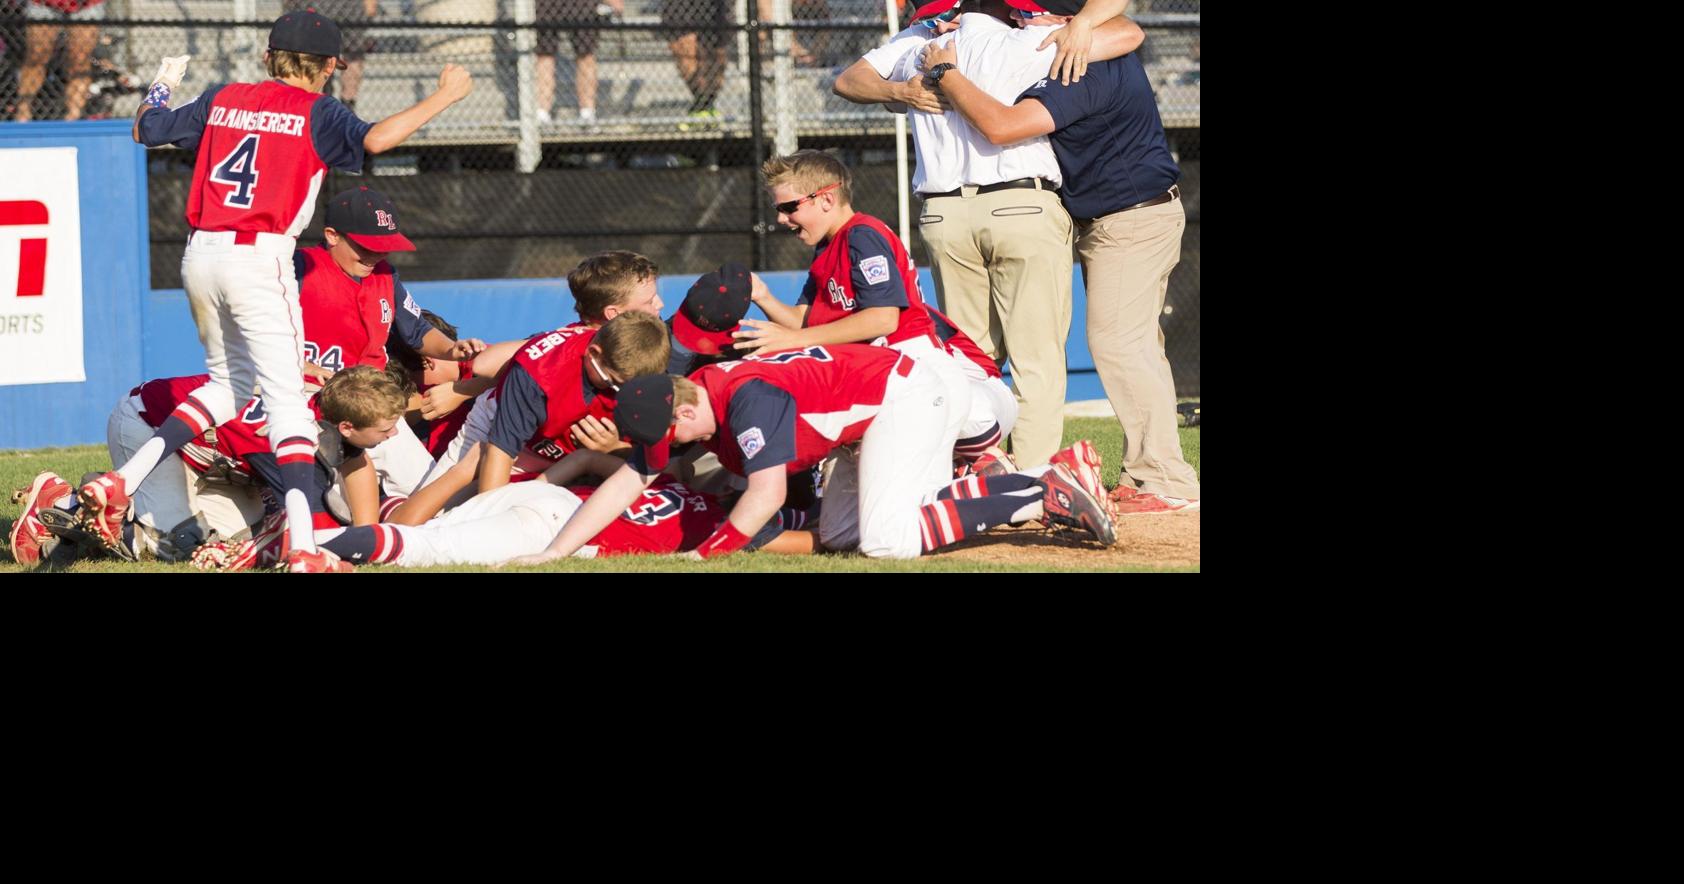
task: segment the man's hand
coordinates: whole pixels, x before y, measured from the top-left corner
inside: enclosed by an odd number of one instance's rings
[[[800,346],[797,336],[799,331],[781,326],[771,322],[744,318],[741,323],[741,328],[733,334],[737,341],[735,345],[738,352],[744,355],[750,355],[762,351],[770,352]]]
[[[928,72],[937,65],[945,63],[957,65],[957,43],[959,38],[957,36],[946,46],[941,46],[935,41],[928,42],[922,51],[919,64],[919,69]]]
[[[895,86],[896,100],[916,110],[934,114],[939,114],[951,109],[951,105],[945,96],[924,77],[916,77]]]
[[[602,453],[608,453],[632,447],[622,441],[615,425],[612,420],[587,416],[570,427],[574,439],[581,448]]]
[[[432,387],[422,394],[421,416],[428,420],[436,420],[450,414],[472,398],[456,392],[452,383],[441,383]]]
[[[1057,44],[1058,50],[1049,70],[1049,78],[1058,79],[1065,85],[1079,81],[1087,71],[1089,54],[1093,40],[1093,26],[1082,17],[1072,18],[1069,25],[1051,32],[1036,49],[1039,50]]]
[[[460,361],[473,357],[486,349],[487,345],[482,339],[470,338],[455,342],[449,353],[449,358]]]
[[[453,64],[447,64],[443,69],[440,76],[436,93],[446,98],[452,103],[458,102],[471,93],[473,87],[472,78],[468,71],[459,65]]]

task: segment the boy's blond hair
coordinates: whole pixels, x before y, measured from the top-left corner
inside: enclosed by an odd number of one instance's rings
[[[372,428],[383,421],[401,416],[407,404],[407,399],[395,380],[385,372],[370,365],[357,365],[339,372],[329,379],[320,392],[318,402],[323,418],[335,424],[348,420],[356,429]]]
[[[265,61],[269,76],[279,79],[294,77],[302,78],[313,82],[326,68],[328,61],[327,57],[287,50],[269,49]]]
[[[787,156],[772,157],[762,165],[761,172],[769,190],[787,183],[803,195],[814,192],[833,183],[840,183],[833,191],[841,205],[852,206],[851,173],[847,166],[832,156],[816,150],[804,149]]]
[[[676,375],[671,378],[674,396],[673,404],[675,409],[681,405],[699,405],[699,386],[686,377]]]
[[[605,310],[611,306],[622,305],[630,296],[635,285],[657,275],[658,268],[655,262],[635,252],[611,249],[583,260],[568,276],[569,287],[576,301],[576,311],[582,321],[601,323],[605,321]]]
[[[634,311],[620,314],[600,328],[591,342],[602,349],[604,367],[627,379],[649,374],[665,373],[670,355],[669,330],[663,321],[646,313]]]

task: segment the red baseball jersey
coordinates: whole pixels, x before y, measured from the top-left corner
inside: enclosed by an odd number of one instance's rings
[[[915,266],[897,236],[882,221],[863,213],[856,213],[829,240],[812,263],[808,284],[813,294],[803,327],[812,327],[842,319],[859,309],[854,283],[855,265],[867,281],[885,281],[892,278],[891,266],[898,268],[908,306],[901,309],[897,328],[887,336],[887,344],[896,344],[922,335],[940,347],[919,289]],[[890,255],[850,255],[849,232],[858,227],[865,227],[877,232],[887,244]]]
[[[745,477],[757,454],[764,450],[785,464],[790,474],[812,467],[838,446],[858,441],[881,409],[890,373],[909,374],[914,360],[892,349],[855,344],[808,347],[706,366],[689,377],[706,390],[719,429],[703,444],[716,453],[723,467]],[[768,426],[735,426],[732,418],[769,413],[786,422],[792,420],[794,428],[793,452],[785,451],[784,431]],[[795,414],[776,407],[768,409],[732,400],[746,386],[746,396],[758,399],[785,394],[795,403]]]
[[[314,142],[312,117],[323,95],[273,80],[255,84],[231,83],[217,90],[210,99],[187,205],[186,220],[194,229],[264,232],[297,237],[309,223],[327,167]]]
[[[955,359],[969,360],[979,366],[989,378],[1003,378],[996,362],[985,354],[975,342],[956,326],[953,321],[935,307],[926,305],[934,326],[935,333],[946,349]]]
[[[140,397],[142,401],[141,418],[153,429],[160,427],[176,408],[186,401],[191,393],[209,382],[209,374],[150,380],[131,390],[130,395]],[[179,456],[195,472],[204,473],[214,461],[222,435],[212,428],[188,443],[178,451]],[[250,471],[243,462],[239,466],[249,475]]]
[[[595,390],[587,402],[586,388],[589,384],[584,371],[587,349],[595,334],[595,329],[579,325],[570,325],[529,338],[511,361],[528,375],[543,398],[543,420],[526,441],[525,448],[538,457],[553,463],[578,447],[570,432],[571,426],[588,415],[611,419],[615,402],[611,394]],[[499,380],[494,397],[499,399],[498,424],[504,424],[507,410],[512,417],[514,410],[504,398],[510,374],[506,372]],[[492,442],[499,441],[498,426],[493,427]]]
[[[368,365],[383,370],[387,363],[386,345],[398,307],[392,269],[386,261],[379,262],[372,274],[358,282],[339,269],[325,245],[295,251],[295,260],[302,271],[298,276],[305,331],[306,360],[336,372],[355,365]]]
[[[692,490],[664,476],[640,494],[638,499],[590,541],[601,557],[636,554],[670,554],[694,549],[715,532],[729,513],[715,497]],[[597,489],[590,487],[577,487],[568,489],[584,500]]]

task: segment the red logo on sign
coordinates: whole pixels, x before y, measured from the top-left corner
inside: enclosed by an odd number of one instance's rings
[[[47,239],[43,238],[25,238],[20,241],[18,284],[16,295],[20,297],[44,295],[44,289]],[[47,224],[49,220],[49,213],[45,204],[37,201],[0,201],[0,227]]]

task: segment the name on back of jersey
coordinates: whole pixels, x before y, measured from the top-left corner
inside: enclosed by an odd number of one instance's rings
[[[558,330],[550,333],[528,346],[525,352],[530,359],[538,359],[556,347],[564,343],[571,335],[576,334],[580,330],[570,329],[568,330]]]
[[[243,131],[272,132],[289,135],[303,135],[306,120],[302,115],[213,106],[207,125],[234,129]]]

